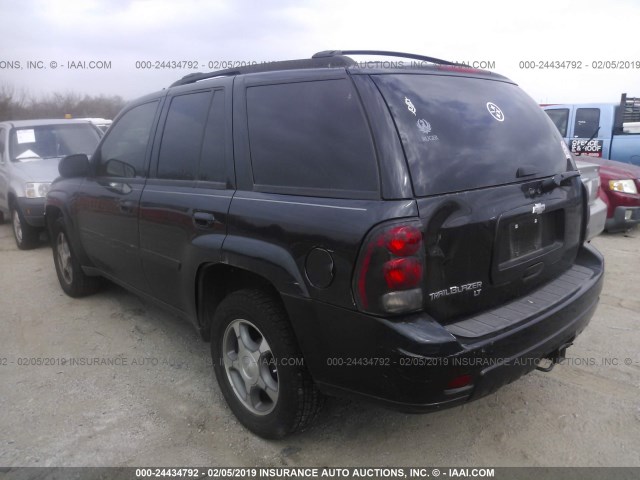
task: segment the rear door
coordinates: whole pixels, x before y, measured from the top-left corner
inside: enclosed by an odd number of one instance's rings
[[[140,216],[140,242],[144,271],[153,295],[164,302],[183,311],[188,311],[195,299],[193,290],[198,266],[203,263],[217,263],[220,259],[220,251],[227,229],[227,214],[233,193],[234,180],[231,132],[226,120],[231,118],[231,97],[227,94],[231,79],[219,80],[218,87],[195,91],[179,91],[169,96],[160,122],[162,129],[155,142],[151,173],[142,194]]]
[[[556,175],[575,169],[565,144],[554,125],[536,103],[512,83],[460,76],[386,74],[371,76],[380,89],[394,118],[405,150],[424,231],[426,250],[426,310],[438,320],[446,322],[493,307],[527,292],[565,271],[572,265],[580,245],[583,208],[580,179],[577,175],[554,189],[543,183]]]

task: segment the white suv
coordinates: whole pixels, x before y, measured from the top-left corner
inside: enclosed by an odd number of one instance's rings
[[[6,216],[11,218],[16,242],[20,249],[30,249],[37,245],[39,234],[44,226],[44,202],[50,184],[58,175],[58,161],[64,156],[75,153],[92,154],[101,137],[101,131],[89,121],[56,119],[32,120],[8,121],[0,123],[0,222]]]

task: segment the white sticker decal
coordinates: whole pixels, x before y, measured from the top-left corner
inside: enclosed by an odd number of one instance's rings
[[[490,114],[498,121],[503,122],[504,120],[504,115],[501,109],[495,104],[491,102],[487,102],[486,107]]]
[[[411,100],[406,97],[405,98],[405,104],[406,104],[409,111],[415,116],[416,114],[416,109]]]
[[[431,131],[431,125],[427,121],[423,119],[419,119],[417,122],[418,129],[423,133],[428,135]]]
[[[35,133],[34,129],[22,129],[16,131],[18,144],[31,143],[35,143]]]
[[[416,123],[417,127],[423,135],[421,137],[422,141],[427,142],[440,140],[437,135],[428,135],[432,131],[432,127],[430,123],[424,119],[419,119]]]

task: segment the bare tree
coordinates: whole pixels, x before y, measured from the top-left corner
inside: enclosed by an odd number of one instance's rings
[[[0,88],[0,121],[43,118],[64,118],[67,114],[74,118],[92,117],[113,118],[120,110],[124,106],[125,102],[121,96],[107,96],[103,95],[95,96],[86,95],[82,96],[78,93],[70,92],[63,93],[57,92],[46,95],[40,98],[31,97],[23,91],[16,93],[15,88],[10,85],[2,84]]]

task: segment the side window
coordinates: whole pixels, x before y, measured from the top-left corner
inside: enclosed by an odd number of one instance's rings
[[[144,167],[146,150],[158,103],[158,101],[137,106],[126,112],[110,130],[97,155],[99,160],[97,174],[102,176],[127,177],[128,178],[144,176]]]
[[[258,189],[282,193],[296,193],[302,189],[320,196],[342,195],[335,191],[350,192],[375,192],[378,188],[377,163],[371,136],[356,93],[348,80],[326,80],[317,81],[248,87],[247,92],[247,111],[251,158],[254,180]],[[344,196],[354,197],[353,193]]]
[[[217,182],[226,182],[225,167],[225,139],[226,135],[225,130],[225,110],[224,112],[225,99],[223,90],[218,90],[214,92],[214,97],[209,112],[202,150],[198,179],[202,181]]]
[[[600,111],[598,108],[580,108],[576,110],[576,117],[574,129],[574,138],[589,138],[594,135],[599,125]]]
[[[550,118],[553,122],[560,133],[562,137],[566,137],[567,133],[568,119],[569,113],[569,109],[550,109],[545,111]]]
[[[211,92],[199,92],[174,97],[171,102],[166,121],[161,143],[159,154],[157,178],[183,180],[196,180],[198,166],[209,105],[211,97]]]

